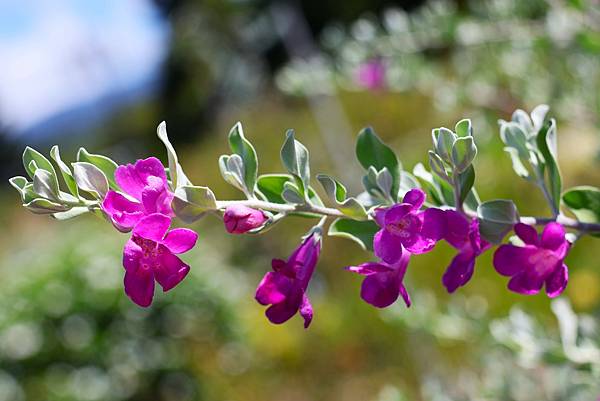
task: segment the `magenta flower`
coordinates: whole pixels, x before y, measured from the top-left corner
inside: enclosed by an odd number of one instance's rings
[[[241,205],[233,205],[228,207],[225,211],[223,219],[226,229],[229,233],[242,234],[254,229],[262,226],[266,222],[267,218],[262,211],[254,209]]]
[[[161,162],[155,156],[146,159],[138,160],[134,165],[130,164],[119,166],[115,172],[115,180],[126,195],[110,190],[103,201],[102,208],[110,218],[113,224],[119,231],[128,232],[145,216],[154,213],[159,213],[169,216],[173,215],[171,204],[173,196],[169,189],[164,168]]]
[[[382,229],[375,234],[373,242],[375,254],[386,263],[394,265],[401,257],[403,248],[413,254],[420,254],[430,251],[443,234],[445,224],[442,210],[431,208],[424,211],[419,211],[425,200],[425,193],[420,189],[412,189],[403,197],[403,203],[394,205],[386,209],[381,208],[375,210],[374,218]]]
[[[355,80],[357,85],[370,90],[380,89],[386,86],[386,64],[379,58],[367,61],[359,66],[356,72]]]
[[[168,231],[172,220],[163,214],[155,213],[144,217],[134,227],[131,239],[127,242],[124,248],[123,263],[125,270],[124,284],[126,293],[132,301],[143,307],[149,306],[152,302],[155,284],[155,279],[162,287],[164,292],[168,291],[184,279],[191,268],[175,255],[186,252],[194,247],[198,236],[194,231],[184,228],[178,228]]]
[[[366,302],[378,308],[384,308],[394,303],[400,294],[408,308],[411,304],[411,300],[403,284],[403,279],[406,272],[410,257],[410,253],[405,251],[397,262],[393,264],[388,264],[384,262],[369,262],[356,266],[348,266],[347,270],[366,276],[361,287],[361,298]]]
[[[321,241],[320,235],[315,233],[306,238],[287,260],[273,259],[272,264],[273,272],[267,272],[257,287],[255,298],[261,305],[271,305],[266,311],[266,316],[272,323],[281,324],[288,320],[299,311],[304,320],[305,329],[310,325],[313,315],[313,309],[306,294],[306,290],[315,268],[320,253]]]
[[[514,226],[514,230],[518,237],[524,242],[525,246],[518,246],[509,244],[501,245],[495,252],[493,262],[496,270],[502,275],[511,277],[508,286],[509,290],[522,294],[530,295],[538,293],[545,283],[548,297],[554,298],[562,293],[568,283],[568,268],[564,262],[571,244],[566,240],[564,227],[556,222],[546,225],[540,237],[534,227],[519,223]]]
[[[458,288],[465,285],[471,278],[473,274],[476,258],[491,246],[489,243],[480,237],[479,224],[476,218],[469,220],[461,214],[453,210],[444,211],[446,223],[444,238],[448,243],[459,251],[453,259],[443,275],[442,281],[448,292],[452,293]]]

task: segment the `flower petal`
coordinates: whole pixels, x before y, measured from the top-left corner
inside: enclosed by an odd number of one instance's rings
[[[288,295],[291,293],[293,285],[293,280],[282,274],[275,272],[267,272],[256,289],[255,298],[261,305],[277,304],[284,301]]]
[[[423,221],[422,225],[421,234],[424,237],[432,239],[435,241],[438,241],[443,238],[446,230],[446,214],[443,210],[435,208],[429,208],[423,212],[422,217]]]
[[[402,297],[407,307],[410,307],[412,303],[409,295],[404,285],[402,284],[400,284],[400,294]]]
[[[383,228],[385,225],[385,216],[387,212],[387,210],[389,209],[380,207],[375,209],[373,213],[373,217],[376,222],[379,226]]]
[[[508,289],[514,292],[519,293],[525,295],[533,295],[538,293],[541,288],[543,284],[543,280],[538,277],[533,276],[533,277],[526,272],[522,272],[512,277],[508,284]]]
[[[414,188],[406,193],[403,199],[403,203],[411,204],[413,206],[413,210],[417,210],[421,208],[425,200],[426,196],[424,191],[418,188]]]
[[[465,285],[472,277],[474,271],[475,257],[472,253],[459,252],[453,259],[443,275],[442,280],[443,284],[449,293],[453,293],[458,288]]]
[[[375,255],[382,259],[386,263],[392,264],[398,261],[402,255],[402,244],[398,238],[390,233],[385,229],[382,229],[375,234],[373,242],[374,251]]]
[[[198,234],[191,229],[183,228],[176,228],[168,232],[162,241],[162,244],[166,246],[172,253],[177,254],[184,253],[188,251],[194,247],[198,238]]]
[[[415,235],[406,238],[403,242],[404,247],[411,253],[416,254],[420,254],[425,253],[429,251],[435,247],[436,241],[430,238],[426,238],[420,235]]]
[[[106,214],[110,216],[112,222],[119,231],[126,232],[130,231],[144,215],[144,209],[142,204],[130,200],[118,192],[110,190],[107,194],[102,203],[102,208]]]
[[[167,185],[166,175],[163,164],[156,157],[149,157],[149,158],[136,161],[135,165],[130,164],[119,166],[115,172],[115,180],[121,189],[128,194],[139,200],[142,200],[142,191],[148,184],[148,177],[158,177]]]
[[[155,276],[156,280],[161,286],[165,293],[180,283],[186,276],[189,273],[190,267],[186,264],[178,257],[169,252],[166,248],[162,248],[164,252],[159,256],[158,265],[155,269]]]
[[[152,241],[158,242],[162,241],[171,223],[171,219],[167,216],[159,213],[154,213],[142,218],[138,224],[133,228],[133,234]]]
[[[274,324],[281,324],[288,320],[298,312],[303,298],[303,292],[300,288],[295,286],[290,293],[284,302],[277,303],[269,307],[265,312],[266,317]]]
[[[299,312],[302,317],[303,317],[304,321],[304,329],[308,328],[313,318],[313,309],[309,299],[306,295],[307,294],[303,294],[302,301],[300,305]]]
[[[525,244],[539,246],[539,237],[537,232],[535,228],[529,225],[521,223],[517,223],[514,227],[514,231],[516,234]]]
[[[533,270],[535,267],[531,261],[538,252],[538,248],[528,245],[530,246],[521,247],[509,244],[504,244],[497,248],[493,258],[493,264],[497,272],[505,276],[513,276],[523,271]]]
[[[551,298],[557,297],[563,292],[567,285],[568,281],[568,268],[564,263],[545,281],[547,295]]]
[[[387,210],[384,220],[386,226],[389,225],[393,225],[399,223],[401,219],[413,210],[413,206],[410,204],[395,204]]]
[[[565,235],[565,231],[562,225],[558,223],[553,222],[546,225],[542,233],[541,242],[542,247],[548,249],[553,250],[557,250],[566,242]]]
[[[381,263],[372,262],[368,262],[357,266],[352,266],[346,267],[346,270],[359,274],[364,275],[368,275],[376,273],[388,272],[394,270],[392,267]]]
[[[138,245],[130,238],[125,245],[123,253],[123,265],[126,270],[130,270],[135,271],[139,266],[140,261],[143,256],[143,252],[142,248]]]
[[[151,270],[147,268],[146,269],[139,267],[141,268],[126,270],[124,280],[125,293],[136,304],[143,307],[148,307],[152,302],[154,291],[154,276]]]
[[[469,239],[470,225],[469,221],[464,216],[457,212],[452,210],[445,210],[446,226],[444,238],[449,244],[455,248],[460,249],[464,246]]]
[[[399,296],[401,283],[398,275],[394,272],[388,272],[386,273],[380,273],[369,275],[364,279],[361,288],[361,298],[366,302],[376,307],[381,308],[387,307],[395,302]]]
[[[171,207],[171,203],[174,196],[168,189],[167,185],[162,182],[158,177],[149,177],[148,180],[151,183],[145,187],[142,191],[141,199],[145,209],[146,213],[161,213],[172,217],[174,214]]]

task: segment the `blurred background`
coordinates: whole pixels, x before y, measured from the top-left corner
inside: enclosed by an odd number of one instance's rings
[[[47,153],[52,144],[60,144],[64,160],[73,160],[79,145],[122,163],[150,155],[167,158],[154,130],[164,119],[187,174],[195,184],[210,186],[221,200],[240,196],[220,178],[216,158],[227,151],[226,134],[238,119],[258,151],[261,173],[282,171],[278,157],[285,130],[292,127],[310,150],[313,171],[338,176],[356,193],[360,167],[353,157],[353,139],[362,126],[371,125],[396,151],[407,170],[425,159],[432,127],[452,126],[462,117],[472,118],[479,149],[476,186],[482,198],[513,198],[523,214],[541,214],[542,196],[515,177],[498,136],[497,118],[509,119],[514,108],[530,109],[545,102],[558,120],[559,156],[566,187],[582,184],[600,185],[600,3],[595,0],[499,0],[485,1],[297,0],[0,0],[0,178],[23,174],[19,155],[27,144]],[[201,236],[196,249],[183,258],[193,266],[188,279],[166,296],[160,293],[151,309],[136,308],[122,292],[121,250],[126,237],[90,215],[61,223],[27,213],[18,203],[18,194],[7,184],[1,186],[0,277],[0,401],[47,400],[148,400],[299,401],[596,400],[600,394],[600,268],[593,238],[580,240],[569,255],[570,283],[564,296],[552,304],[545,296],[523,297],[506,291],[506,281],[493,271],[490,251],[479,259],[474,280],[454,295],[446,295],[440,278],[454,251],[442,243],[434,252],[412,259],[406,281],[415,303],[409,310],[399,304],[380,311],[359,300],[360,278],[340,269],[373,257],[344,239],[328,238],[309,292],[316,317],[306,332],[297,317],[282,326],[270,325],[252,296],[272,257],[286,257],[313,222],[299,218],[258,237],[228,237],[219,220],[208,218],[193,226]]]

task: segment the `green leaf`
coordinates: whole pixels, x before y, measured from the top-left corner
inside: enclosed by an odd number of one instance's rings
[[[337,209],[349,217],[356,219],[366,219],[367,213],[364,207],[353,197],[346,199],[346,188],[337,180],[327,175],[319,174],[316,179],[321,183],[330,200],[335,203]]]
[[[479,221],[479,227],[482,237],[488,241],[496,244],[501,243],[504,237],[512,228],[515,224],[519,222],[519,218],[516,206],[511,200],[498,199],[481,203],[477,210]]]
[[[258,160],[256,152],[252,145],[244,136],[242,126],[240,122],[237,122],[231,130],[228,137],[229,143],[231,150],[241,158],[243,162],[243,174],[242,176],[246,187],[250,193],[253,193],[256,185],[258,166]]]
[[[298,190],[297,185],[294,185],[294,179],[292,176],[285,174],[266,174],[258,176],[257,184],[257,188],[260,194],[267,201],[275,203],[284,204],[288,202],[281,196],[288,182],[293,185]],[[308,187],[308,195],[311,202],[321,206],[324,205],[312,187]],[[308,216],[304,212],[303,216]]]
[[[579,221],[587,223],[600,223],[600,189],[590,186],[578,186],[568,189],[562,196],[562,201],[575,215]]]
[[[475,170],[471,164],[466,170],[458,175],[459,180],[460,196],[460,203],[464,202],[473,187],[475,179]]]
[[[157,126],[157,136],[162,141],[166,148],[172,189],[174,191],[178,188],[184,186],[191,186],[191,183],[183,171],[182,167],[178,162],[178,157],[174,148],[168,138],[165,120]]]
[[[537,132],[543,127],[546,120],[546,117],[549,110],[549,106],[545,104],[540,104],[533,109],[531,113],[531,117],[533,124],[534,131]]]
[[[517,150],[521,159],[525,160],[529,160],[529,149],[527,145],[527,135],[519,125],[513,122],[503,122],[500,129],[500,135],[503,142],[506,146],[513,148]]]
[[[520,109],[516,109],[511,116],[511,120],[517,124],[523,129],[524,133],[528,135],[528,134],[533,133],[533,125],[530,116],[524,111]]]
[[[180,186],[176,191],[171,205],[176,216],[186,223],[192,223],[204,216],[206,212],[217,210],[216,198],[213,193],[208,187],[194,186]]]
[[[385,144],[380,139],[371,128],[365,128],[358,134],[356,145],[356,156],[363,168],[368,170],[372,165],[378,171],[387,168],[392,178],[392,183],[389,195],[394,199],[397,199],[399,191],[400,183],[401,165],[393,150]]]
[[[30,211],[35,214],[53,214],[57,212],[63,212],[69,209],[69,207],[64,205],[59,204],[46,199],[41,198],[37,198],[23,205],[26,208]]]
[[[556,123],[554,119],[551,119],[550,122],[543,127],[538,134],[537,139],[537,145],[543,157],[545,166],[545,170],[547,174],[547,182],[552,201],[556,210],[559,210],[562,187],[562,181],[557,159],[557,142]]]
[[[297,204],[304,204],[304,199],[297,185],[290,181],[284,182],[284,188],[281,194],[282,198],[288,203]]]
[[[22,200],[22,203],[25,204],[30,202],[34,199],[38,197],[33,188],[32,183],[29,183],[25,177],[20,176],[16,176],[9,179],[9,183],[19,192]]]
[[[77,217],[90,211],[87,207],[83,206],[84,207],[74,207],[69,210],[63,212],[59,212],[52,214],[52,217],[58,220],[66,220]]]
[[[50,155],[57,164],[65,182],[70,193],[77,198],[79,197],[78,188],[74,178],[70,169],[67,164],[63,162],[60,156],[58,145],[54,145],[50,151]]]
[[[520,157],[517,149],[510,147],[505,147],[504,150],[508,153],[511,158],[512,165],[513,169],[517,175],[521,177],[526,179],[530,179],[530,173],[524,162]]]
[[[439,177],[445,181],[449,181],[449,177],[446,170],[444,163],[439,155],[432,151],[428,151],[429,160],[429,164],[431,171],[435,173]]]
[[[115,180],[115,172],[118,166],[116,162],[107,157],[102,155],[88,153],[86,149],[82,147],[79,150],[77,156],[77,162],[85,162],[93,165],[101,171],[105,177],[110,187],[115,190],[120,190]]]
[[[93,195],[95,198],[100,199],[104,198],[109,188],[107,178],[102,170],[101,170],[93,164],[86,162],[77,162],[72,164],[74,178],[79,188]]]
[[[472,136],[472,124],[470,119],[462,119],[456,124],[455,129],[456,134],[460,137]]]
[[[59,202],[59,189],[56,183],[51,174],[47,171],[42,169],[37,169],[34,175],[33,182],[33,188],[36,194],[42,197],[50,200]]]
[[[442,160],[448,163],[452,163],[451,154],[454,143],[457,139],[457,135],[447,128],[442,127],[432,130],[432,135],[435,152]]]
[[[364,221],[360,221],[342,218],[338,218],[329,226],[328,235],[342,237],[350,239],[356,242],[365,250],[373,250],[373,238],[375,234],[380,228],[375,222],[370,220]]]
[[[476,147],[472,136],[465,136],[457,139],[454,143],[452,150],[452,161],[457,171],[461,173],[471,166],[472,162],[477,154],[477,147]]]
[[[288,130],[285,141],[280,153],[281,159],[284,166],[287,170],[299,180],[298,184],[303,194],[307,193],[310,177],[309,154],[305,146],[295,139],[293,130]]]
[[[434,176],[430,172],[426,170],[422,163],[417,163],[413,169],[413,173],[416,177],[420,179],[424,186],[427,192],[428,196],[430,202],[436,206],[440,206],[444,204],[441,192],[440,192],[439,188],[434,179]]]
[[[23,162],[25,169],[30,177],[33,179],[36,169],[41,169],[45,170],[50,173],[54,180],[57,187],[58,187],[58,178],[55,170],[51,162],[44,156],[31,147],[26,147],[23,154]]]
[[[243,192],[247,192],[246,186],[243,180],[243,162],[240,156],[236,154],[237,155],[222,155],[219,159],[219,165],[220,171],[225,181],[233,186]]]

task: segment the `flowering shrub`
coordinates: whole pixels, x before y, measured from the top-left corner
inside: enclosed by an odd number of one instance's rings
[[[158,135],[167,148],[168,168],[153,156],[121,167],[105,156],[91,154],[82,148],[71,167],[63,162],[56,146],[49,151],[54,164],[34,149],[27,147],[22,158],[28,177],[14,177],[9,181],[20,193],[24,207],[36,214],[45,214],[61,220],[90,212],[111,222],[118,231],[132,233],[123,250],[125,293],[137,304],[144,307],[151,305],[156,281],[167,292],[186,277],[191,268],[176,255],[194,248],[198,235],[185,227],[170,229],[174,219],[190,224],[207,215],[220,216],[228,232],[236,234],[261,234],[289,216],[299,215],[319,219],[287,260],[273,259],[271,272],[266,273],[256,291],[256,300],[267,307],[266,316],[273,323],[283,323],[299,312],[307,328],[313,317],[313,310],[306,293],[320,254],[324,235],[350,238],[365,249],[372,251],[379,260],[346,269],[365,276],[360,295],[369,304],[382,308],[391,305],[400,295],[408,307],[412,303],[403,282],[411,256],[429,252],[442,240],[459,250],[441,279],[449,293],[467,284],[473,275],[477,257],[494,245],[501,244],[510,230],[517,234],[495,250],[494,266],[501,275],[511,276],[507,289],[522,294],[537,294],[544,284],[549,297],[557,297],[568,283],[568,270],[564,260],[571,246],[583,235],[600,233],[600,189],[587,186],[563,190],[557,158],[556,121],[547,117],[548,107],[542,104],[528,114],[521,110],[515,111],[511,121],[500,121],[500,136],[517,175],[528,180],[542,191],[550,209],[549,217],[523,217],[512,200],[500,199],[481,201],[474,186],[476,173],[473,164],[477,151],[470,119],[459,120],[453,131],[443,127],[432,130],[433,148],[428,154],[430,171],[418,163],[410,173],[403,169],[395,153],[369,128],[362,130],[357,139],[356,156],[365,171],[362,181],[365,191],[354,197],[348,196],[345,185],[324,173],[316,176],[326,195],[325,203],[312,185],[308,150],[288,131],[281,152],[281,161],[287,173],[258,175],[258,157],[238,122],[227,137],[233,154],[220,156],[219,167],[224,179],[245,195],[244,200],[218,200],[208,187],[193,185],[184,173],[174,149],[168,140],[165,122],[158,126]],[[534,226],[545,227],[540,236]],[[560,207],[576,217],[564,215]]]

